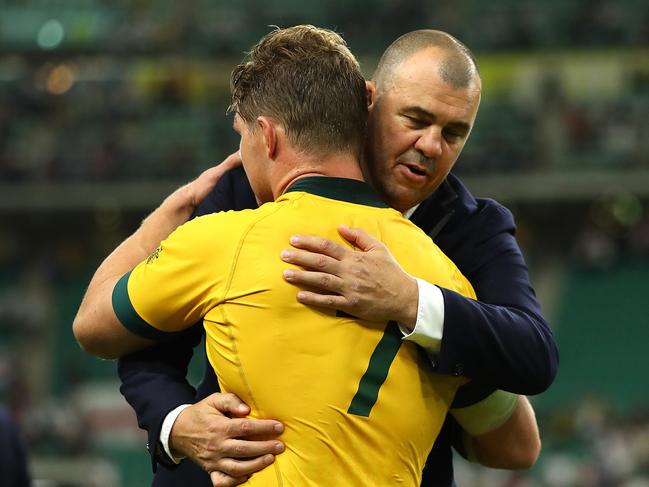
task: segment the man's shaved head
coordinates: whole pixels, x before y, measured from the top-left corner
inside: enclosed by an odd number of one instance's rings
[[[403,212],[422,202],[438,188],[455,164],[473,127],[480,101],[481,83],[475,58],[466,46],[447,33],[434,30],[418,30],[402,36],[389,46],[380,60],[372,81],[368,86],[370,115],[366,146],[365,172],[379,192],[393,208]]]
[[[410,32],[400,37],[387,48],[380,60],[372,78],[379,92],[389,89],[395,80],[395,69],[414,54],[422,50],[432,48],[440,49],[445,54],[439,65],[439,75],[442,80],[457,89],[468,87],[474,79],[479,78],[479,69],[474,55],[465,45],[449,34],[441,31],[427,29]]]

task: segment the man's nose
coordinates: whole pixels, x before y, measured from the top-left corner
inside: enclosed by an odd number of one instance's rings
[[[440,157],[442,150],[442,137],[441,128],[433,126],[422,132],[414,147],[421,153],[428,158],[435,159]]]

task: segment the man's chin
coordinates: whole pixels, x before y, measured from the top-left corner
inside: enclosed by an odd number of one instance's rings
[[[399,192],[397,193],[392,193],[388,199],[387,203],[393,208],[403,213],[410,209],[418,203],[418,201],[413,202],[412,198],[412,194]]]

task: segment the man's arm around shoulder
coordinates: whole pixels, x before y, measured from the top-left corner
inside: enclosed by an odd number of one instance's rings
[[[535,415],[528,398],[501,391],[496,391],[476,404],[462,408],[453,408],[450,412],[462,428],[457,428],[460,439],[453,442],[457,450],[467,459],[489,467],[515,470],[532,468],[540,453],[541,442]]]
[[[112,296],[115,286],[121,277],[150,255],[167,236],[188,220],[197,206],[211,190],[224,173],[241,162],[233,155],[221,164],[205,171],[197,179],[175,191],[152,213],[143,222],[139,229],[112,252],[99,267],[92,278],[73,323],[73,332],[80,345],[88,352],[103,358],[115,358],[145,347],[153,343],[151,340],[140,337],[122,326],[113,309]]]

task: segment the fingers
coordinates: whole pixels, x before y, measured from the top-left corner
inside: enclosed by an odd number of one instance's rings
[[[320,237],[309,235],[298,234],[292,236],[289,240],[291,245],[296,248],[311,252],[317,255],[322,255],[327,256],[339,261],[351,255],[355,250],[350,249],[334,241]],[[382,245],[380,241],[374,238],[362,229],[349,227],[345,225],[339,225],[338,231],[342,237],[353,245],[358,249],[365,252]]]
[[[316,236],[299,234],[297,235],[293,235],[289,240],[290,244],[294,247],[312,252],[318,255],[322,255],[331,257],[337,260],[341,260],[345,255],[346,253],[351,252],[351,250],[338,243],[331,240]]]
[[[208,404],[224,414],[231,414],[237,416],[244,416],[250,413],[250,408],[234,394],[230,393],[214,393],[205,399]]]
[[[223,167],[225,172],[241,165],[242,163],[239,150],[230,155],[216,167]]]
[[[233,480],[243,478],[247,479],[250,475],[263,469],[274,462],[276,456],[268,454],[260,457],[250,459],[242,460],[227,458],[220,460],[216,465],[216,471],[211,474],[216,473],[225,474]],[[233,484],[222,484],[225,485],[239,485],[235,483]]]
[[[213,487],[233,487],[241,484],[245,482],[249,479],[249,476],[235,477],[231,477],[227,475],[220,472],[211,472],[210,477]]]
[[[284,445],[281,441],[277,440],[256,441],[237,439],[232,439],[224,441],[222,453],[224,458],[243,459],[250,459],[270,455],[272,456],[284,452]],[[224,471],[220,467],[219,470]],[[232,472],[232,473],[237,474],[237,472]]]
[[[239,153],[235,152],[227,157],[223,162],[204,171],[194,180],[180,189],[187,195],[191,208],[195,208],[203,201],[216,185],[222,176],[230,170],[242,164]]]
[[[307,305],[339,310],[344,311],[348,311],[349,305],[348,299],[343,296],[335,295],[320,294],[308,291],[300,290],[297,295],[297,298],[300,303]]]
[[[287,269],[283,272],[283,276],[287,282],[300,287],[306,287],[313,288],[319,291],[325,291],[331,293],[341,294],[343,290],[344,282],[340,277],[330,274],[322,272],[308,271],[303,271],[296,269]],[[304,268],[309,266],[301,264]]]
[[[215,166],[209,168],[201,173],[198,179],[204,179],[209,186],[214,186],[225,173],[242,164],[239,153],[237,152],[231,154],[220,163]]]
[[[278,421],[272,420],[240,419],[236,418],[229,420],[227,427],[226,436],[233,438],[246,438],[258,436],[276,437],[280,435],[284,430],[283,424]]]
[[[381,242],[375,239],[362,229],[358,228],[349,227],[345,225],[339,225],[338,230],[340,235],[346,240],[362,251],[370,251],[378,245],[381,245]]]
[[[281,259],[285,262],[293,264],[304,268],[311,269],[332,274],[337,274],[340,261],[333,257],[319,253],[312,252],[304,250],[287,249],[283,249],[280,254]]]

